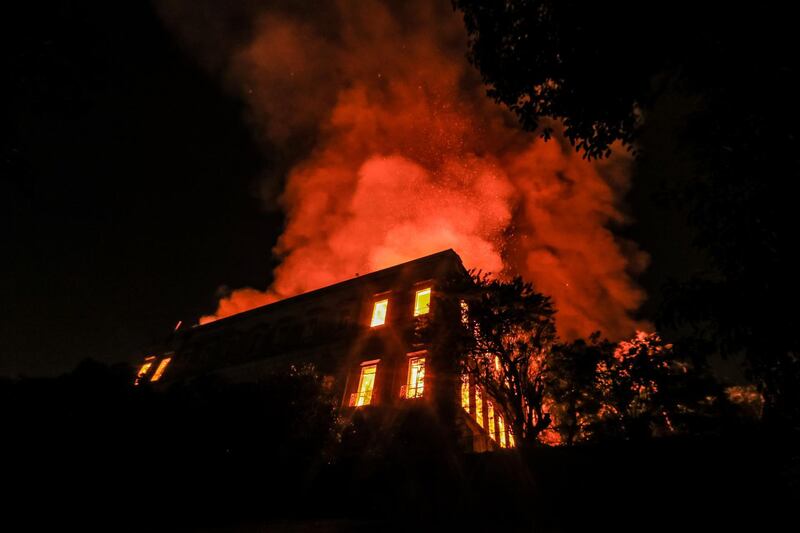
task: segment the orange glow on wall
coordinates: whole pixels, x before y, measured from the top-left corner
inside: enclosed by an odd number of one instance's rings
[[[374,303],[370,327],[374,327],[379,326],[385,324],[388,307],[389,299],[384,299]]]

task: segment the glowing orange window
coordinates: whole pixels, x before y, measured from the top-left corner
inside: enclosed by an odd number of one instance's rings
[[[406,398],[417,398],[422,397],[424,388],[425,364],[425,357],[411,357],[409,360],[409,364],[406,391]]]
[[[167,357],[162,360],[157,367],[151,379],[152,383],[158,381],[162,376],[167,367],[171,361],[171,357]]]
[[[464,410],[468,413],[470,413],[470,396],[469,375],[462,375],[461,378],[462,381],[461,386],[461,405]]]
[[[475,393],[475,414],[476,420],[482,428],[484,424],[483,417],[483,399],[481,391],[479,388],[476,388]]]
[[[430,286],[427,288],[423,289],[416,292],[415,299],[414,316],[418,316],[421,315],[430,313],[431,290]]]
[[[357,392],[352,395],[350,405],[353,406],[361,406],[368,405],[371,403],[375,380],[377,365],[376,363],[362,365],[359,380],[358,388]]]
[[[371,320],[370,327],[374,327],[379,326],[385,324],[388,307],[389,299],[384,299],[374,303],[372,316]]]
[[[487,429],[490,437],[494,440],[497,440],[497,434],[495,424],[495,419],[493,402],[491,400],[487,400],[488,421],[488,425]]]
[[[507,441],[506,436],[504,419],[502,414],[498,413],[497,418],[499,438],[500,448],[507,448]]]
[[[155,357],[151,356],[145,359],[145,363],[140,367],[135,378],[134,385],[138,385],[141,379],[147,375],[153,364]]]

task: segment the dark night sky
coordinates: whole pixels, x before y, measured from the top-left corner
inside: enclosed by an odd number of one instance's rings
[[[4,116],[3,120],[1,201],[3,274],[0,284],[0,375],[56,373],[67,370],[86,356],[106,361],[128,359],[169,332],[178,319],[191,319],[214,308],[219,284],[265,286],[271,269],[269,250],[281,226],[281,216],[263,212],[253,190],[255,179],[266,165],[241,119],[243,104],[224,92],[218,81],[210,78],[177,45],[147,2],[64,2],[59,9],[22,3],[11,16],[3,16]]]
[[[244,119],[243,103],[221,86],[219,80],[202,70],[164,27],[149,2],[111,2],[60,2],[58,9],[35,2],[18,5],[2,17],[3,113],[0,179],[3,263],[0,300],[0,375],[50,375],[66,371],[87,356],[106,362],[135,359],[151,344],[166,336],[179,319],[192,321],[214,309],[219,285],[266,287],[274,263],[269,252],[282,226],[281,214],[265,212],[255,194],[256,180],[271,171],[271,162],[256,145]],[[659,287],[668,275],[683,275],[696,263],[689,251],[687,234],[679,219],[655,207],[650,198],[658,178],[676,170],[674,146],[662,132],[673,119],[654,120],[647,136],[652,155],[642,162],[630,199],[636,224],[625,232],[652,254],[653,264],[641,280],[653,298],[645,312],[657,305]],[[663,117],[676,117],[674,101]]]

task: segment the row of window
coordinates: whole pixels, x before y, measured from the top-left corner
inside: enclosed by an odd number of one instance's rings
[[[400,394],[402,398],[411,399],[423,397],[424,388],[425,368],[425,357],[423,351],[419,355],[410,355],[408,359],[408,366],[406,384],[401,387]],[[353,407],[358,407],[372,404],[372,399],[375,381],[379,360],[365,361],[361,366],[358,384],[357,391],[351,394],[350,398],[349,405]]]
[[[154,356],[150,356],[145,359],[144,363],[138,370],[134,385],[138,385],[147,376],[154,364],[156,357]],[[167,367],[171,361],[171,357],[164,357],[158,364],[150,379],[151,382],[156,382],[160,380],[164,373]]]
[[[431,292],[433,291],[428,287],[423,289],[416,291],[415,295],[414,310],[414,316],[418,316],[430,313]],[[387,316],[389,304],[389,299],[387,298],[374,302],[371,320],[370,327],[375,327],[385,324]]]
[[[515,442],[511,428],[507,425],[503,414],[495,408],[494,402],[484,394],[480,387],[471,387],[468,376],[464,375],[462,379],[461,392],[461,406],[480,426],[486,430],[490,438],[502,448],[515,447]],[[349,405],[355,407],[370,405],[373,399],[373,393],[379,360],[373,360],[362,363],[359,376],[357,391],[351,394]],[[424,351],[419,355],[409,355],[406,384],[401,387],[400,394],[402,398],[410,399],[422,397],[424,389],[425,363]]]
[[[490,438],[502,448],[515,447],[515,442],[511,429],[506,423],[503,414],[495,409],[494,402],[484,394],[479,386],[470,387],[469,376],[463,374],[461,388],[461,406],[480,426],[486,430]]]

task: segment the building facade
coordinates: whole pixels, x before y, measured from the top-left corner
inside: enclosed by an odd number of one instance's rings
[[[176,331],[172,338],[154,355],[147,356],[139,368],[136,384],[148,381],[160,386],[209,374],[229,381],[253,381],[270,373],[286,371],[290,365],[313,364],[340,399],[342,413],[373,409],[400,409],[423,402],[453,426],[463,447],[474,452],[513,446],[513,438],[501,410],[459,371],[456,355],[445,339],[431,327],[433,316],[454,316],[452,327],[462,327],[459,310],[436,308],[453,304],[441,297],[453,279],[470,277],[454,250],[447,250],[280,301],[203,325]]]

